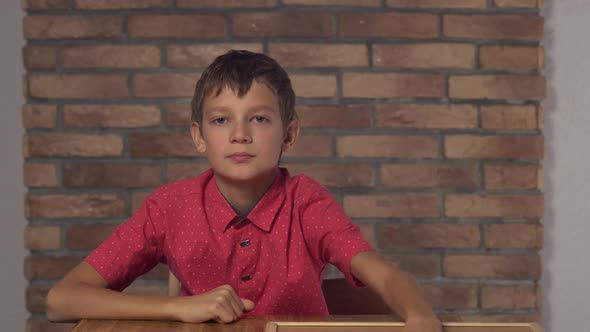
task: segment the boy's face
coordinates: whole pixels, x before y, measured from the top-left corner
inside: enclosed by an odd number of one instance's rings
[[[273,91],[264,84],[254,81],[249,91],[241,98],[229,88],[224,88],[218,96],[207,96],[203,102],[202,124],[193,123],[191,127],[191,133],[197,149],[200,153],[205,153],[216,174],[230,180],[239,181],[255,180],[262,176],[274,174],[282,152],[291,148],[295,142],[299,131],[298,121],[293,120],[286,128],[282,121],[278,98]]]

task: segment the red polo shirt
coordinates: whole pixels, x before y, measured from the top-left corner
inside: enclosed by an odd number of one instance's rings
[[[353,224],[326,188],[304,175],[290,177],[286,169],[281,168],[278,176],[263,197],[242,221],[219,191],[211,169],[196,177],[162,186],[147,198],[141,208],[127,221],[118,226],[111,236],[90,254],[86,259],[105,279],[113,290],[123,290],[135,279],[152,268],[159,262],[167,263],[181,284],[181,295],[196,295],[225,284],[231,285],[240,297],[255,301],[255,309],[247,314],[305,314],[320,315],[328,313],[321,289],[322,272],[328,262],[336,265],[355,286],[362,286],[350,273],[350,263],[353,256],[360,252],[374,249],[363,239],[358,227]]]

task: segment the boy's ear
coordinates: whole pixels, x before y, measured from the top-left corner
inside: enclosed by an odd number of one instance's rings
[[[206,151],[206,147],[199,123],[196,122],[192,122],[190,132],[191,130],[191,136],[196,148],[199,153],[205,153]]]
[[[300,129],[299,121],[295,119],[290,122],[291,123],[287,126],[286,130],[282,147],[282,151],[285,152],[291,149],[294,145],[298,137]]]

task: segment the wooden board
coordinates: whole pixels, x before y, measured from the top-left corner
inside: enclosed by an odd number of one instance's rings
[[[359,321],[269,321],[266,326],[265,332],[359,332],[403,332],[404,323],[399,322],[381,322]],[[443,332],[542,332],[541,327],[535,323],[452,323],[443,323]]]

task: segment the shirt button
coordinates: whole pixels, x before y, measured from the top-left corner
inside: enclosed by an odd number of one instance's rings
[[[249,245],[250,245],[250,240],[246,240],[240,243],[240,245],[241,247],[245,247]]]
[[[242,276],[240,279],[245,282],[246,281],[250,280],[251,278],[252,280],[252,276],[250,275],[245,275],[247,276]]]

